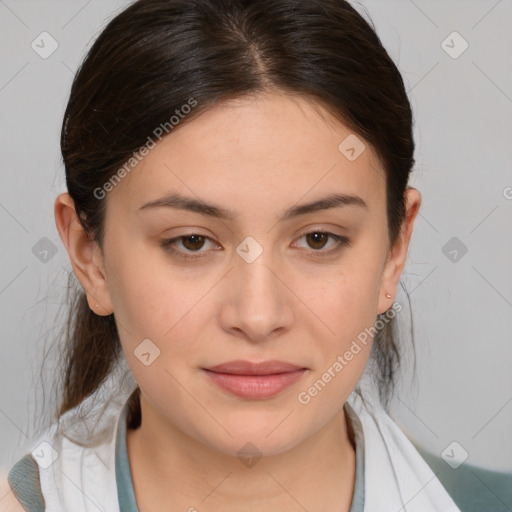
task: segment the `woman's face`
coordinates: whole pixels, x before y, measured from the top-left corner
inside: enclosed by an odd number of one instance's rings
[[[396,285],[405,253],[389,261],[384,170],[369,146],[340,123],[326,122],[306,100],[288,96],[266,95],[221,105],[178,127],[147,154],[141,162],[108,193],[103,258],[106,287],[97,289],[96,303],[114,312],[127,361],[142,392],[144,420],[184,433],[219,451],[234,455],[249,442],[264,454],[274,454],[289,449],[316,433],[334,417],[358,382],[370,354],[371,336],[362,344],[360,335],[375,323],[377,314],[391,307]],[[238,360],[256,363],[276,360],[294,365],[303,370],[279,377],[231,377],[205,369]],[[335,196],[350,196],[352,200],[321,203]],[[188,208],[201,202],[212,207]],[[173,195],[174,206],[164,204]]]

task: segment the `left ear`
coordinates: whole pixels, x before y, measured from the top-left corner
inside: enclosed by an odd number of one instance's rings
[[[395,244],[391,249],[382,275],[380,292],[378,302],[378,314],[383,313],[390,308],[394,300],[398,283],[406,262],[408,248],[413,229],[413,225],[420,208],[421,202],[421,195],[419,191],[413,187],[409,187],[405,190],[406,206],[406,215],[399,235]],[[387,298],[385,294],[390,294],[392,298]]]

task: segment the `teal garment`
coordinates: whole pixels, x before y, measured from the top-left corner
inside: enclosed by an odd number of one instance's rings
[[[351,506],[349,512],[363,512],[364,510],[365,482],[364,475],[364,452],[365,454],[364,436],[363,431],[356,425],[353,426],[356,455],[356,470],[354,490]]]
[[[415,444],[417,450],[430,467],[458,507],[463,512],[512,512],[512,473],[496,472],[472,465],[466,462],[454,469],[447,464],[442,458],[427,451]]]
[[[46,507],[40,484],[39,471],[39,466],[30,453],[26,455],[17,462],[8,473],[8,482],[14,494],[25,510],[29,512],[44,512]]]
[[[121,414],[117,433],[116,446],[116,476],[120,509],[123,512],[139,512],[135,497],[129,461],[127,454],[126,441],[127,405],[125,404]],[[354,491],[351,507],[349,512],[363,512],[364,506],[364,438],[362,433],[359,428],[354,427],[354,439],[356,447],[356,473]]]
[[[122,410],[117,432],[115,460],[119,507],[122,512],[139,512],[136,501],[127,451],[126,438],[127,415],[128,405],[128,401]]]

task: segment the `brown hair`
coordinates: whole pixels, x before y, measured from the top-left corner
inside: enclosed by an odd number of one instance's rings
[[[174,113],[193,98],[198,103],[191,113],[180,119],[180,125],[192,121],[198,114],[222,101],[266,91],[275,90],[306,96],[324,106],[338,119],[375,148],[385,170],[389,240],[392,248],[400,233],[405,216],[404,194],[414,162],[413,122],[411,109],[400,73],[383,46],[375,30],[347,1],[338,0],[140,0],[132,4],[109,22],[91,47],[75,76],[62,125],[61,146],[68,190],[84,230],[102,246],[105,202],[93,192],[103,186],[128,159],[145,144],[157,126],[165,124]],[[69,316],[65,333],[65,352],[61,363],[63,392],[58,409],[58,417],[90,396],[109,375],[122,353],[114,315],[99,317],[89,309],[85,294],[70,283]],[[376,336],[372,353],[381,399],[387,403],[400,357],[395,321],[391,320]],[[135,412],[138,402],[136,393],[130,405]]]

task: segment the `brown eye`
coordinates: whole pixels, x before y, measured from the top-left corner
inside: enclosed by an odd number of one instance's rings
[[[182,243],[184,247],[188,250],[195,251],[202,248],[204,244],[205,239],[206,238],[200,235],[190,235],[181,237]]]
[[[207,251],[202,250],[207,244],[207,242],[213,245],[212,240],[208,237],[196,234],[187,234],[172,239],[164,240],[160,242],[161,247],[177,256],[190,259],[197,258],[204,256]]]
[[[322,232],[313,232],[306,235],[307,241],[311,248],[316,249],[323,249],[327,242],[329,238],[329,234]]]
[[[300,239],[305,239],[307,244],[306,251],[310,254],[316,256],[327,256],[332,255],[340,250],[344,247],[351,247],[351,241],[346,237],[329,232],[317,231],[313,231],[303,235]],[[325,249],[331,239],[333,242],[329,248]]]

